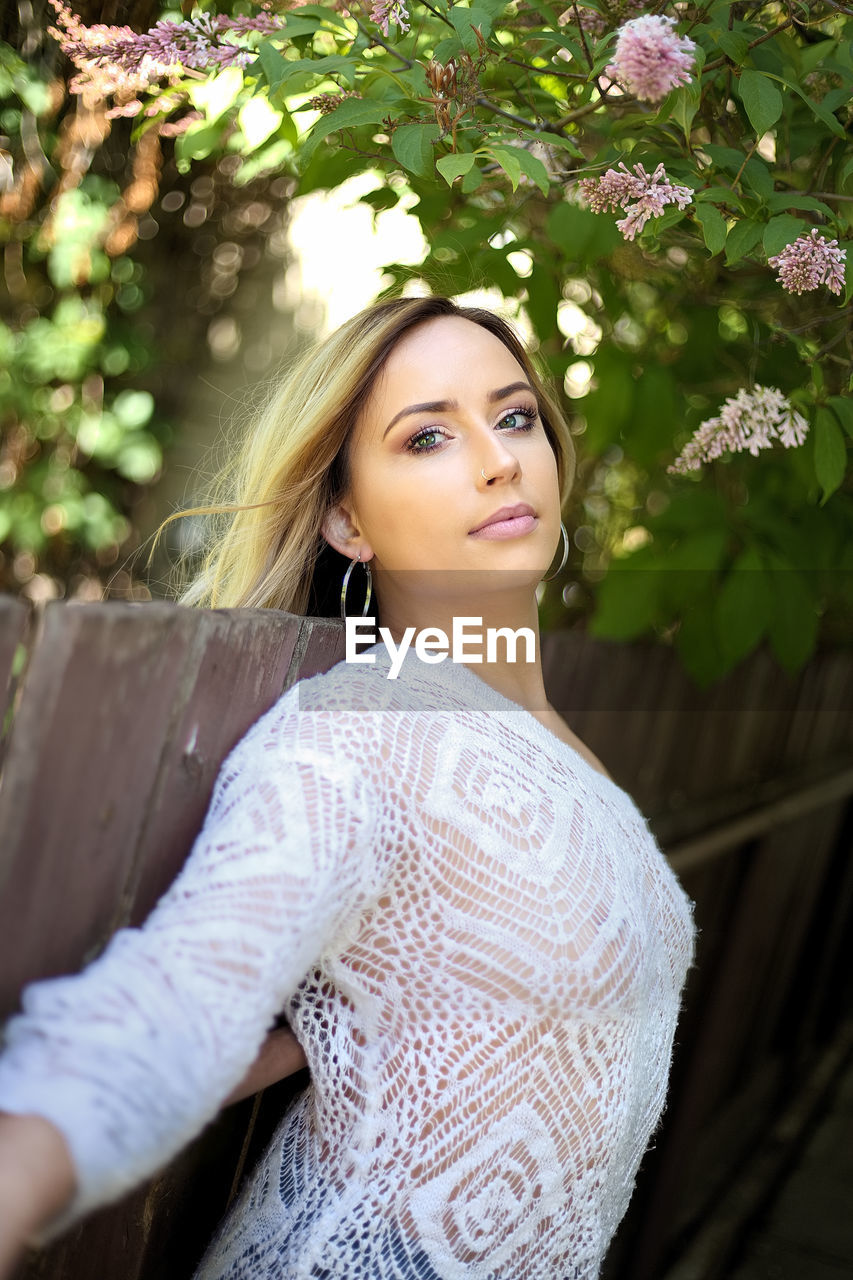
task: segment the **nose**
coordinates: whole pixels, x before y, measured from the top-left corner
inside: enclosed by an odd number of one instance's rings
[[[520,474],[520,464],[516,455],[501,436],[491,430],[486,446],[477,453],[479,463],[477,478],[481,487],[489,487],[499,480],[509,480]]]

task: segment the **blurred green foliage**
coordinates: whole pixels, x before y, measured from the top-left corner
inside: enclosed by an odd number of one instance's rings
[[[81,168],[81,154],[106,139],[106,131],[90,119],[74,132],[76,111],[60,115],[65,88],[43,60],[24,61],[9,45],[0,45],[0,120],[4,146],[18,162],[18,183],[0,200],[0,240],[5,245],[6,289],[0,322],[0,544],[4,549],[0,579],[7,589],[31,582],[38,572],[47,583],[51,574],[67,580],[71,575],[99,589],[99,570],[114,562],[131,531],[130,513],[136,488],[149,485],[160,473],[166,425],[153,423],[154,401],[150,392],[121,386],[122,376],[145,369],[152,355],[150,347],[134,330],[131,318],[144,299],[137,283],[142,271],[129,255],[107,253],[104,246],[121,190],[119,183]]]
[[[388,291],[416,281],[452,295],[491,285],[529,317],[542,358],[566,393],[581,460],[571,513],[572,559],[541,603],[545,626],[584,620],[596,634],[626,639],[651,633],[675,645],[694,679],[707,685],[765,640],[786,669],[797,670],[818,644],[853,640],[853,492],[850,469],[853,270],[840,299],[823,289],[796,297],[783,291],[766,259],[815,225],[850,251],[853,214],[853,21],[842,6],[819,3],[649,5],[655,13],[672,12],[697,47],[695,76],[654,105],[614,91],[603,72],[613,56],[615,29],[637,9],[615,0],[564,9],[541,1],[411,2],[409,31],[383,35],[364,5],[343,9],[311,4],[287,9],[279,32],[242,38],[245,65],[170,73],[122,109],[136,117],[136,142],[172,126],[179,170],[234,156],[233,189],[266,175],[288,174],[295,194],[334,187],[364,169],[377,180],[364,199],[377,213],[410,197],[429,249],[421,266],[388,265]],[[131,255],[108,252],[119,187],[89,178],[47,202],[48,213],[25,242],[31,263],[42,257],[57,303],[2,334],[12,363],[6,384],[29,442],[63,439],[55,461],[27,469],[27,491],[6,490],[7,536],[17,545],[43,546],[46,511],[61,503],[74,536],[101,538],[120,510],[79,462],[142,486],[155,477],[160,460],[153,402],[92,391],[123,374],[119,314],[138,305]],[[756,383],[779,388],[811,425],[804,446],[723,456],[687,478],[665,470],[701,422],[717,414],[725,398]],[[671,179],[694,189],[693,203],[652,218],[632,243],[621,236],[613,213],[594,214],[575,194],[577,179],[601,174],[621,161],[651,170],[662,161]],[[3,128],[15,143],[15,122],[30,112],[49,144],[50,94],[7,53]],[[208,12],[258,14],[258,5],[202,6]],[[105,500],[99,514],[84,506],[98,494]]]

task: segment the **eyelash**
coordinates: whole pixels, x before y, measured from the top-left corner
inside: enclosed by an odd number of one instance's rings
[[[415,448],[418,441],[431,435],[439,435],[439,430],[434,427],[423,427],[410,438],[405,447],[407,451],[413,454],[429,454],[439,447],[438,442],[425,448]],[[538,416],[538,410],[531,408],[519,407],[508,411],[500,418],[501,423],[508,417],[517,416],[525,418],[525,424],[511,429],[520,432],[531,431]]]

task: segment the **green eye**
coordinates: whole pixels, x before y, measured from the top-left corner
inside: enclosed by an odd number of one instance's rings
[[[422,440],[439,436],[438,430],[431,428],[423,428],[412,437],[408,442],[406,447],[409,452],[416,453],[427,453],[433,451],[437,446],[437,442],[422,448],[418,446]]]

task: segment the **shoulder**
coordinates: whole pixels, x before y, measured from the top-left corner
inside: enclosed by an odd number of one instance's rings
[[[326,671],[301,679],[288,688],[252,725],[233,750],[229,759],[233,766],[246,765],[272,754],[280,761],[285,758],[355,764],[366,774],[383,758],[382,744],[414,708],[413,695],[399,682],[389,681],[382,663],[349,663],[343,660]]]

